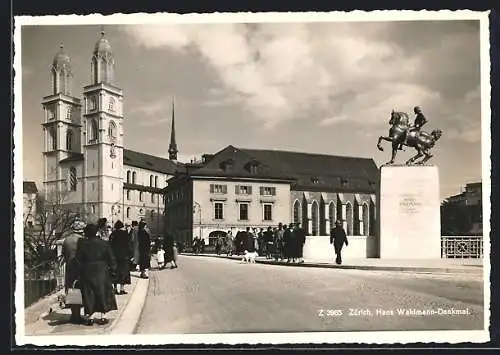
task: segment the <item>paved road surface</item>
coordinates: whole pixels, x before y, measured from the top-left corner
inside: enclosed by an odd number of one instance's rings
[[[483,285],[481,277],[468,275],[430,275],[409,273],[290,267],[258,264],[243,264],[233,260],[186,256],[180,256],[178,269],[151,272],[147,300],[136,332],[141,334],[186,333],[277,332],[314,331],[399,330],[466,330],[483,328]],[[398,309],[406,310],[415,309],[424,310],[468,310],[468,315],[422,315],[404,316],[398,315]]]

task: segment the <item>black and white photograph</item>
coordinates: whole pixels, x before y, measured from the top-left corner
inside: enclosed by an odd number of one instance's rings
[[[375,344],[484,342],[489,340],[490,202],[490,73],[488,12],[458,11],[359,11],[322,13],[262,13],[69,15],[14,18],[15,169],[16,337],[17,344],[58,345],[367,343]]]

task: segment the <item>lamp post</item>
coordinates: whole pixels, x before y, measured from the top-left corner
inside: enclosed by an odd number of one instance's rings
[[[202,211],[201,206],[198,202],[194,201],[193,202],[193,214],[197,213],[196,212],[196,207],[198,207],[199,213],[199,236],[201,239],[202,235]]]

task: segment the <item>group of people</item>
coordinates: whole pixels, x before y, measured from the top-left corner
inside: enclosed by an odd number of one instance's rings
[[[255,252],[269,259],[280,261],[303,263],[303,250],[307,234],[305,230],[301,227],[300,223],[291,223],[287,225],[279,223],[277,227],[268,226],[267,230],[247,227],[245,231],[238,231],[233,238],[232,231],[228,231],[225,235],[218,235],[215,242],[215,248],[217,255],[224,253],[228,255],[241,255],[246,252],[251,253]],[[338,265],[342,263],[342,258],[341,253],[344,245],[348,245],[347,235],[340,221],[336,221],[334,227],[330,232],[330,244],[334,245],[334,249],[336,256],[335,261]],[[193,247],[195,253],[200,252],[201,246],[204,244],[202,239],[196,237],[193,241]]]
[[[70,322],[74,323],[91,325],[95,323],[102,324],[109,323],[104,314],[117,309],[116,295],[128,294],[124,287],[131,284],[131,278],[130,271],[139,268],[141,278],[148,278],[147,272],[150,268],[151,252],[151,234],[145,221],[133,221],[131,226],[125,226],[119,219],[114,225],[113,230],[108,226],[106,218],[100,218],[96,224],[88,223],[78,220],[73,223],[72,230],[64,239],[62,251],[62,257],[65,263],[65,289],[67,294],[70,289],[79,289],[81,293],[81,304],[69,304],[71,311]],[[93,318],[94,313],[101,313],[100,319]],[[165,238],[169,246],[174,244],[167,240],[171,238]],[[84,316],[80,315],[82,306],[84,310]]]
[[[263,228],[254,228],[246,227],[246,230],[238,231],[234,237],[230,230],[224,235],[219,235],[215,242],[215,248],[218,255],[225,253],[228,255],[240,255],[245,253],[245,251],[251,253],[256,252],[260,255],[264,255],[269,259],[273,258],[278,261],[287,260],[287,262],[303,262],[303,249],[306,238],[306,233],[299,223],[286,225],[279,222],[278,227],[274,227],[269,226],[266,230]]]

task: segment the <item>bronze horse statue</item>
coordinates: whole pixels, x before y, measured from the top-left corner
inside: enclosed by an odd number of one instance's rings
[[[389,165],[393,164],[397,155],[398,147],[402,144],[417,150],[417,154],[404,163],[411,166],[414,162],[417,165],[421,165],[425,163],[433,157],[430,153],[436,142],[442,135],[442,130],[438,129],[433,130],[430,134],[426,132],[412,129],[408,114],[401,112],[393,111],[391,113],[389,136],[385,137],[381,135],[378,140],[377,147],[380,151],[384,151],[381,145],[382,140],[388,141],[392,143],[392,156],[390,161],[384,165]],[[416,160],[422,157],[425,157],[416,163],[415,162]]]

